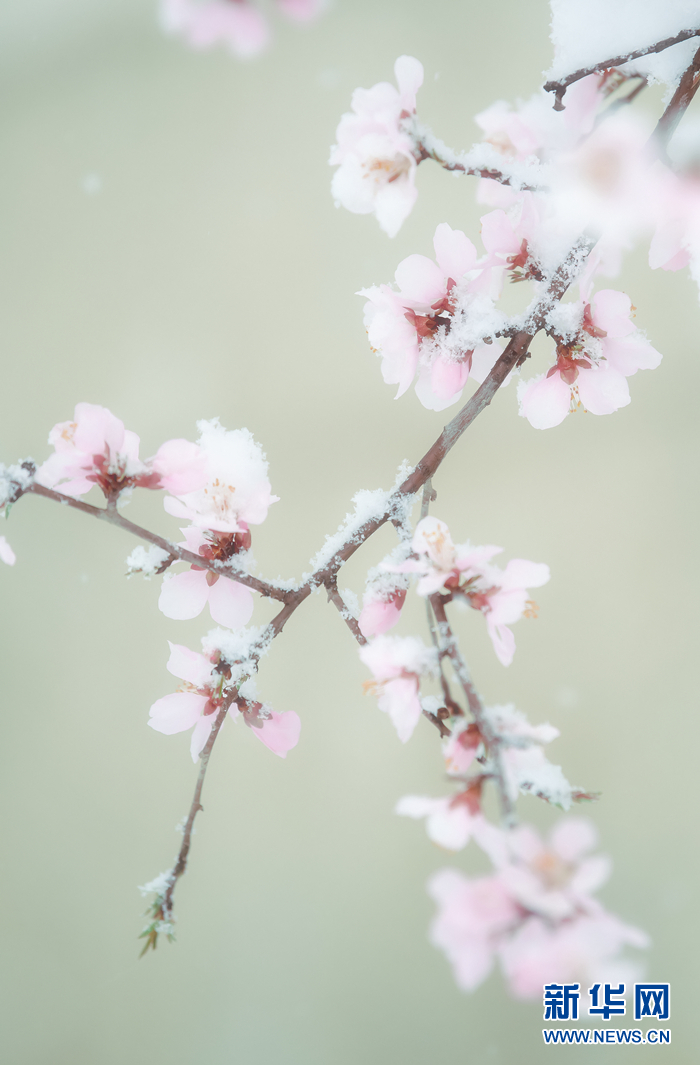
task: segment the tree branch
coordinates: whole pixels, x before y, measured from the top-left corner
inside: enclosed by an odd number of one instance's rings
[[[563,97],[567,88],[572,84],[586,76],[619,66],[649,54],[659,53],[674,45],[691,38],[700,35],[700,27],[681,31],[674,36],[630,52],[603,60],[592,66],[581,68],[558,80],[551,80],[544,84],[544,91],[555,93],[556,98],[554,106],[555,110],[564,110]]]
[[[328,600],[335,605],[341,616],[350,630],[353,636],[360,645],[366,644],[367,640],[360,630],[358,622],[344,601],[337,587],[337,580],[334,576],[326,581],[325,586],[327,590]]]
[[[493,732],[482,702],[472,682],[467,665],[460,651],[446,615],[445,606],[441,596],[439,592],[429,598],[437,621],[439,644],[438,652],[441,657],[449,657],[458,679],[466,696],[469,708],[483,738],[495,768],[494,778],[497,786],[503,821],[510,828],[515,822],[515,808],[507,789],[505,775],[498,738]]]
[[[651,140],[656,146],[663,161],[668,161],[667,150],[668,144],[676,128],[700,86],[700,48],[697,49],[692,62],[684,72],[678,86],[657,125],[652,136]]]
[[[242,570],[237,570],[232,563],[206,558],[174,543],[126,519],[112,504],[102,509],[34,482],[21,493],[26,494],[31,493],[50,499],[121,528],[125,531],[158,547],[172,556],[173,561],[179,560],[233,580],[248,587],[264,596],[286,602],[291,593],[269,582],[262,581]]]

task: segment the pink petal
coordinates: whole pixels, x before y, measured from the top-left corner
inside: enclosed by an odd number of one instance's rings
[[[559,373],[555,373],[550,377],[535,378],[528,382],[521,382],[518,392],[520,407],[519,413],[527,419],[534,428],[543,430],[560,424],[569,413],[571,398],[571,389],[562,379]]]
[[[158,604],[160,610],[167,617],[177,620],[187,620],[198,616],[202,611],[209,597],[210,590],[207,584],[205,571],[190,570],[184,573],[164,577]]]
[[[629,388],[625,377],[611,367],[601,367],[596,369],[581,370],[577,379],[579,397],[585,409],[596,415],[607,415],[630,403]]]
[[[395,237],[403,223],[410,213],[417,199],[418,193],[413,182],[412,172],[409,178],[400,178],[383,186],[376,194],[374,208],[377,219],[382,230],[390,237]]]
[[[586,818],[573,816],[562,819],[558,822],[550,834],[550,841],[553,848],[566,862],[577,862],[584,854],[594,848],[598,840],[598,833],[592,822]]]
[[[403,298],[421,304],[431,304],[444,296],[446,288],[445,277],[440,269],[431,259],[419,254],[412,254],[402,261],[398,266],[395,273],[395,277]]]
[[[148,723],[155,730],[167,735],[174,734],[188,729],[195,725],[201,716],[204,708],[208,701],[208,697],[192,692],[178,692],[166,696],[156,701],[150,708],[150,719]]]
[[[301,723],[297,714],[292,711],[281,713],[272,710],[269,717],[264,719],[261,727],[250,727],[258,739],[274,753],[285,759],[288,751],[295,747],[299,740]]]
[[[212,618],[218,624],[231,629],[241,628],[247,624],[253,612],[254,602],[252,593],[249,588],[239,583],[221,576],[209,589],[209,607]]]
[[[487,630],[492,642],[496,655],[501,663],[505,666],[509,666],[512,662],[516,646],[514,637],[510,629],[502,624],[496,624],[492,619],[492,615],[486,614]]]
[[[472,364],[470,372],[470,377],[479,384],[483,382],[490,372],[503,351],[502,347],[497,343],[493,343],[489,345],[481,344],[474,349],[472,357]],[[505,387],[511,381],[512,372],[505,379],[501,387]]]
[[[625,293],[615,290],[606,289],[598,292],[594,295],[591,302],[594,322],[597,327],[605,331],[609,337],[620,337],[625,336],[636,331],[636,327],[631,320],[632,301]]]
[[[484,246],[491,257],[497,257],[501,259],[506,256],[519,253],[522,239],[515,234],[512,223],[503,210],[496,210],[485,215],[481,219],[481,235]]]
[[[466,360],[458,361],[439,356],[432,365],[431,382],[434,393],[442,401],[453,401],[463,388],[469,376],[470,363]]]
[[[442,223],[437,226],[433,243],[438,264],[445,278],[451,278],[456,281],[475,267],[477,256],[476,250],[473,244],[463,232],[454,230],[446,223]]]
[[[169,641],[170,657],[166,667],[171,674],[188,682],[198,688],[204,688],[211,681],[212,665],[204,655],[193,651],[183,645],[176,645]]]
[[[151,462],[153,470],[160,475],[160,487],[176,495],[180,495],[203,488],[206,483],[206,459],[198,445],[183,439],[174,439],[163,443]]]
[[[394,600],[387,601],[380,599],[373,599],[364,605],[358,620],[358,624],[361,632],[368,639],[385,632],[397,624],[401,616],[401,611]]]
[[[627,377],[634,375],[640,369],[653,369],[658,367],[662,359],[662,355],[641,335],[624,338],[603,339],[602,343],[603,351],[608,362],[613,369]]]
[[[416,58],[406,55],[402,55],[395,61],[394,70],[397,84],[406,110],[415,111],[415,94],[423,83],[424,71],[422,64]]]
[[[378,704],[381,710],[387,713],[395,727],[400,740],[405,743],[412,736],[422,712],[418,691],[417,679],[413,677],[398,677],[387,682],[378,696]]]
[[[114,455],[121,450],[124,440],[124,424],[106,408],[96,405],[85,403],[78,403],[75,408],[75,420],[77,427],[73,436],[73,440],[75,447],[86,455],[102,454],[108,447]]]
[[[504,588],[533,588],[542,586],[550,580],[550,570],[548,565],[521,559],[512,559],[507,565],[503,575],[502,582]]]

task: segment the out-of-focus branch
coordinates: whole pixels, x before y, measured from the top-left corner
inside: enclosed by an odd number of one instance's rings
[[[700,35],[700,27],[683,30],[673,36],[648,46],[603,60],[591,66],[581,68],[560,79],[548,81],[544,86],[545,91],[555,93],[555,99],[554,108],[559,111],[564,109],[563,97],[568,87],[577,81],[592,74],[600,72],[617,67],[646,55],[658,53],[681,42]]]
[[[676,128],[700,86],[700,48],[697,49],[692,62],[684,72],[678,86],[657,125],[651,139],[663,160],[667,162],[667,146]]]

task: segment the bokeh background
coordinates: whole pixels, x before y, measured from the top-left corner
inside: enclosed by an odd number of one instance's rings
[[[263,662],[259,690],[278,710],[295,709],[303,719],[302,741],[284,762],[274,757],[245,729],[227,726],[212,758],[189,871],[177,892],[178,942],[137,961],[144,903],[135,887],[170,866],[195,780],[186,734],[167,738],[145,727],[149,705],[174,687],[166,668],[168,639],[196,646],[209,618],[178,625],[157,611],[158,581],[125,580],[126,534],[28,497],[3,528],[19,559],[0,573],[2,613],[2,1060],[15,1065],[190,1065],[312,1065],[540,1062],[541,1005],[511,1001],[498,974],[469,997],[456,990],[446,961],[426,940],[432,906],[423,888],[430,873],[448,863],[470,872],[484,868],[473,850],[451,859],[428,842],[422,826],[391,813],[403,793],[444,793],[437,738],[426,722],[405,748],[360,685],[366,677],[350,635],[321,595],[307,602]],[[546,0],[341,0],[307,31],[277,21],[274,47],[255,63],[239,63],[222,51],[196,55],[160,33],[152,0],[5,0],[0,13],[2,100],[0,460],[47,456],[47,431],[81,400],[106,405],[141,435],[145,456],[170,437],[194,437],[196,418],[218,416],[228,428],[247,426],[267,449],[273,490],[282,498],[254,539],[263,575],[299,575],[360,488],[389,487],[401,460],[417,461],[446,419],[422,408],[412,393],[395,403],[364,337],[358,288],[390,279],[399,260],[415,250],[429,255],[437,222],[479,234],[474,182],[420,166],[418,206],[393,242],[373,220],[333,208],[327,151],[353,88],[391,78],[395,56],[413,53],[426,65],[419,113],[450,145],[467,148],[478,135],[472,116],[495,99],[530,95],[550,61]],[[549,562],[553,581],[538,592],[540,620],[518,624],[515,664],[500,668],[477,615],[459,618],[460,634],[482,693],[562,728],[549,753],[573,782],[604,793],[591,812],[616,869],[601,897],[611,910],[651,932],[648,978],[673,982],[672,1048],[578,1048],[577,1059],[695,1062],[697,978],[697,509],[698,300],[688,276],[649,272],[643,247],[629,257],[620,282],[638,308],[637,322],[666,357],[660,369],[631,380],[632,405],[610,417],[573,416],[555,431],[537,432],[517,416],[513,387],[480,417],[438,474],[435,513],[449,522],[456,539],[502,544],[505,554]],[[386,528],[344,570],[340,583],[361,592],[365,573],[394,542]],[[175,536],[178,526],[151,495],[130,504],[129,517]],[[525,798],[521,815],[547,828],[555,813]],[[402,630],[422,632],[422,604],[411,606]],[[651,89],[642,107],[658,110],[661,93]],[[548,1061],[575,1052],[549,1047]]]

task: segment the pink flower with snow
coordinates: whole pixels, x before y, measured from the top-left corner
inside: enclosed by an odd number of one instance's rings
[[[397,624],[400,618],[406,595],[406,588],[395,588],[384,594],[370,595],[366,594],[363,601],[363,608],[358,619],[359,628],[365,638],[370,639],[385,632]]]
[[[382,229],[390,236],[395,236],[414,205],[417,195],[415,180],[417,147],[405,122],[415,113],[416,93],[423,81],[423,68],[419,61],[409,56],[400,56],[394,68],[398,89],[388,83],[379,83],[368,90],[356,89],[352,98],[352,113],[343,114],[336,133],[337,143],[331,150],[330,165],[339,166],[332,180],[332,192],[336,203],[357,214],[374,213]]]
[[[170,672],[184,682],[181,690],[158,700],[151,706],[149,725],[157,731],[169,735],[193,728],[190,750],[195,763],[206,744],[219,714],[226,709],[227,681],[231,676],[231,670],[219,656],[208,657],[180,645],[169,643],[171,652],[167,667]],[[247,725],[252,728],[256,737],[275,753],[282,757],[298,742],[300,723],[298,716],[292,711],[281,714],[247,700],[239,700],[242,711],[235,705],[229,706],[228,715],[236,717],[241,713]]]
[[[421,675],[432,672],[436,664],[435,652],[425,646],[422,641],[414,637],[395,637],[380,635],[359,649],[360,658],[374,675],[374,680],[364,683],[365,691],[376,693],[380,709],[388,714],[395,727],[400,740],[405,743],[412,736],[422,712],[419,690]]]
[[[218,575],[209,570],[192,566],[188,571],[164,577],[158,605],[166,617],[177,620],[184,620],[197,617],[208,603],[212,619],[218,624],[233,629],[241,628],[249,621],[253,611],[253,595],[249,588],[227,577]],[[205,533],[199,529],[191,527],[182,530],[186,541],[180,545],[205,558],[226,561],[251,544],[249,532],[233,533]]]
[[[432,876],[428,884],[428,892],[438,906],[438,911],[430,926],[430,942],[443,951],[452,966],[457,985],[463,990],[471,991],[484,981],[492,969],[499,945],[504,935],[517,924],[521,911],[497,876],[492,876],[470,879],[455,870],[443,869]]]
[[[7,565],[14,565],[16,561],[16,556],[12,548],[4,536],[0,536],[0,560]]]
[[[602,290],[594,295],[591,301],[583,303],[580,331],[571,343],[560,343],[557,348],[557,361],[546,373],[519,385],[518,393],[520,412],[535,428],[546,429],[560,424],[571,411],[581,408],[597,415],[612,413],[631,402],[626,378],[635,374],[638,369],[653,369],[659,365],[662,357],[639,332],[631,320],[632,306],[629,297],[616,290]]]
[[[139,459],[139,436],[124,428],[124,424],[106,408],[94,404],[77,403],[73,421],[55,425],[48,436],[55,452],[37,470],[36,481],[44,486],[59,489],[63,494],[78,497],[98,485],[109,500],[132,488],[165,489],[179,493],[192,491],[203,486],[205,469],[204,458],[196,444],[180,439],[171,440],[162,445],[154,457],[145,463]]]
[[[161,24],[166,31],[182,37],[195,49],[207,49],[219,43],[226,44],[231,52],[239,58],[252,58],[266,49],[271,38],[267,21],[258,8],[245,0],[170,0],[161,0],[160,11]]]
[[[515,649],[515,640],[509,627],[524,616],[534,616],[534,607],[527,594],[527,589],[542,586],[550,579],[549,566],[520,559],[512,559],[503,571],[490,563],[490,559],[503,549],[492,545],[476,547],[453,544],[447,525],[431,515],[418,522],[412,543],[417,558],[390,568],[400,572],[412,572],[419,575],[417,590],[420,595],[429,596],[442,590],[448,595],[461,597],[473,608],[482,612],[497,656],[504,666],[512,662]]]
[[[195,490],[174,492],[163,501],[166,511],[176,517],[186,519],[198,528],[221,533],[247,533],[249,524],[260,524],[265,520],[269,506],[279,498],[272,495],[267,473],[268,466],[261,448],[247,429],[226,431],[217,420],[197,422],[200,431],[199,448],[204,458],[205,478],[203,485]]]
[[[139,436],[124,428],[124,423],[104,407],[86,403],[78,403],[75,408],[74,421],[55,424],[49,435],[49,443],[55,448],[54,453],[37,470],[36,481],[46,487],[59,489],[64,494],[77,497],[87,492],[97,483],[108,499],[149,476],[149,469],[139,458]]]
[[[489,369],[500,352],[498,346],[474,342],[471,348],[461,349],[450,334],[458,301],[480,287],[481,266],[474,246],[464,233],[442,222],[436,229],[433,241],[436,261],[419,254],[410,255],[399,264],[395,273],[398,293],[386,285],[360,290],[359,294],[369,297],[364,309],[368,336],[371,346],[382,357],[382,374],[386,383],[398,383],[397,398],[407,390],[418,371],[416,393],[426,408],[440,410],[458,400],[469,376],[473,358],[487,359]]]

